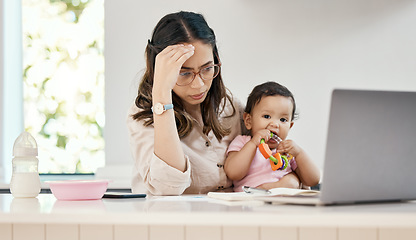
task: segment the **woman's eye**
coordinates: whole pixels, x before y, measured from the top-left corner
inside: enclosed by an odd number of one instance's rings
[[[182,77],[187,77],[191,75],[191,72],[181,72],[178,74]]]
[[[205,73],[213,71],[214,66],[213,68],[213,66],[209,66],[209,67],[204,68],[200,71],[203,73]]]

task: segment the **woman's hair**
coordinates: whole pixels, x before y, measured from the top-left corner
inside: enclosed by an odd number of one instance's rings
[[[190,43],[194,41],[199,41],[212,46],[213,51],[214,63],[216,64],[220,63],[214,31],[210,28],[202,15],[197,13],[180,11],[176,13],[168,14],[161,19],[153,30],[152,39],[149,40],[145,51],[146,59],[146,70],[139,85],[138,94],[135,103],[140,110],[131,116],[137,121],[144,120],[144,125],[147,126],[153,124],[153,114],[151,110],[152,104],[152,92],[154,77],[155,59],[157,54],[167,47],[171,45],[182,43]],[[236,111],[222,79],[221,72],[212,80],[212,84],[203,103],[201,103],[201,112],[204,125],[202,133],[207,134],[212,130],[218,140],[230,133],[230,128],[224,128],[218,119],[220,114],[224,109],[227,101],[230,101],[234,112],[229,117],[233,116]],[[172,91],[172,96],[174,108],[176,124],[178,132],[180,138],[187,136],[193,128],[193,124],[192,117],[185,111],[183,101]]]
[[[251,113],[251,112],[256,104],[260,102],[263,97],[268,96],[282,96],[287,97],[292,101],[293,107],[292,113],[292,117],[291,122],[299,116],[296,112],[296,105],[295,100],[293,95],[286,87],[275,82],[270,81],[262,84],[258,85],[253,89],[248,98],[245,110],[246,113]]]

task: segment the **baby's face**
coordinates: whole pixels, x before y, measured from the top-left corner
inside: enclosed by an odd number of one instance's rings
[[[251,132],[256,132],[262,129],[267,129],[276,134],[283,140],[287,138],[290,129],[293,124],[292,119],[293,104],[290,98],[282,96],[277,95],[275,96],[267,96],[262,98],[254,107],[251,114],[252,118]],[[270,139],[267,143],[271,149],[276,148],[278,144],[274,139]]]

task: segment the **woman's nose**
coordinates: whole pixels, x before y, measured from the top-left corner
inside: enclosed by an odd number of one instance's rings
[[[199,88],[203,86],[204,85],[204,81],[201,78],[199,74],[196,74],[195,78],[194,79],[191,84],[191,87],[194,88]]]

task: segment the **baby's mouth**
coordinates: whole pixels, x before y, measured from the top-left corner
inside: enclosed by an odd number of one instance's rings
[[[282,140],[275,132],[271,132],[271,138],[269,140],[270,143],[280,143]]]
[[[268,144],[277,144],[277,141],[275,139],[271,138],[268,140]]]

